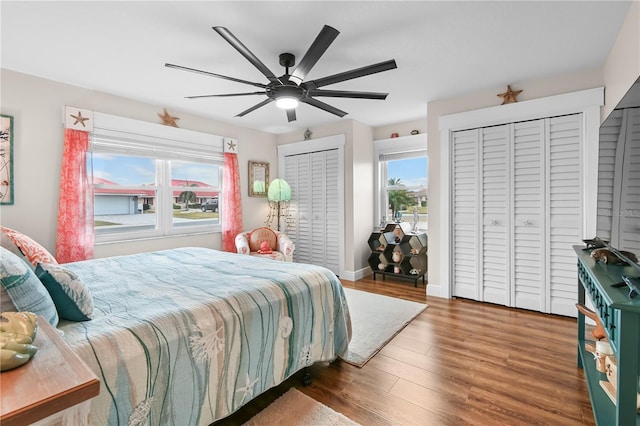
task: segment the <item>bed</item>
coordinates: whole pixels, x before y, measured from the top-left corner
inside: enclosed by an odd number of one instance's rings
[[[77,262],[60,265],[73,272],[89,287],[94,305],[92,320],[78,322],[60,321],[58,328],[69,345],[98,376],[101,382],[100,395],[91,401],[91,416],[93,425],[206,425],[231,414],[260,393],[282,382],[299,370],[318,362],[329,361],[346,354],[350,335],[350,321],[343,290],[337,277],[329,270],[318,266],[280,262],[201,248],[190,247]]]

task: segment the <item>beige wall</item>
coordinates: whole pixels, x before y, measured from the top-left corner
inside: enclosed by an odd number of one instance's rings
[[[421,133],[427,133],[427,122],[426,118],[427,114],[426,105],[425,101],[425,118],[405,122],[382,126],[374,128],[373,140],[378,140],[390,138],[392,133],[398,133],[398,136],[406,136],[410,135],[412,130],[417,130]]]
[[[358,275],[369,275],[368,258],[370,253],[368,243],[367,243],[374,226],[374,195],[375,191],[374,174],[374,160],[373,128],[354,120],[353,166],[353,196],[352,200],[353,240],[353,271]]]
[[[67,105],[140,120],[160,123],[157,113],[162,112],[162,105],[152,105],[2,69],[1,74],[1,113],[14,116],[14,181],[15,205],[3,205],[0,209],[0,224],[25,232],[54,254],[55,247],[59,186],[63,141],[62,108]],[[274,135],[213,121],[205,118],[170,110],[171,115],[180,117],[179,127],[238,139],[240,143],[239,158],[243,204],[243,218],[246,229],[263,225],[267,214],[267,204],[264,198],[248,197],[248,160],[270,161],[272,178],[277,177],[277,157]],[[96,257],[101,257],[189,245],[221,248],[221,235],[216,233],[186,237],[177,237],[97,246],[95,250]]]
[[[604,121],[630,87],[640,75],[640,2],[634,1],[631,6],[620,31],[605,64],[604,71],[604,80],[606,84],[605,99],[605,106],[602,108],[601,121]]]

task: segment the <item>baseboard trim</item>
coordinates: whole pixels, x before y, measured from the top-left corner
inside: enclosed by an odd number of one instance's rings
[[[442,289],[440,285],[428,284],[427,285],[427,296],[442,297]]]
[[[367,267],[363,268],[356,271],[344,271],[344,273],[340,275],[340,278],[351,281],[356,281],[365,277],[366,276],[371,275],[371,270]]]

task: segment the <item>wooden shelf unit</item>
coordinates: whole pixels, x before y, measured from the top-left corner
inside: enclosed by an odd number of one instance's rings
[[[382,230],[373,232],[369,237],[368,244],[371,251],[368,262],[375,281],[377,273],[383,276],[392,276],[398,278],[413,280],[416,287],[419,279],[424,283],[427,270],[427,253],[428,239],[426,233],[408,233],[398,224],[389,224]],[[393,261],[394,252],[399,252],[400,261]],[[383,265],[382,270],[379,265]]]
[[[0,373],[0,422],[1,426],[27,425],[48,417],[97,396],[100,389],[100,382],[92,370],[77,356],[48,322],[39,316],[37,320],[38,328],[34,343],[39,349],[30,361],[20,367]]]
[[[592,354],[585,349],[585,316],[578,312],[578,366],[583,368],[589,392],[596,425],[608,426],[613,425],[640,425],[640,416],[637,412],[637,396],[640,373],[640,298],[630,299],[628,287],[611,287],[622,280],[621,275],[637,276],[639,272],[630,266],[608,265],[590,258],[590,251],[581,246],[573,246],[578,258],[578,303],[585,303],[585,291],[589,293],[595,309],[603,325],[617,361],[617,379],[616,402],[615,406],[598,383],[602,380],[607,380],[606,375],[596,370]]]

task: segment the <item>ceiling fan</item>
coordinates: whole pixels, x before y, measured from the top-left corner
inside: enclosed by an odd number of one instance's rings
[[[173,64],[165,63],[166,67],[193,72],[259,87],[264,90],[255,92],[186,96],[190,99],[212,97],[229,97],[255,95],[266,95],[267,99],[239,113],[235,117],[241,117],[274,101],[278,107],[286,110],[288,122],[296,121],[296,114],[295,109],[299,102],[305,103],[341,117],[346,116],[346,112],[316,99],[316,97],[333,97],[384,100],[388,93],[333,90],[323,90],[318,88],[329,85],[397,68],[395,60],[390,60],[313,80],[305,81],[306,76],[338,35],[339,31],[330,26],[325,25],[311,45],[291,75],[288,70],[295,65],[295,56],[290,53],[283,53],[279,55],[279,64],[285,68],[285,73],[278,78],[241,42],[226,28],[218,26],[212,28],[217,32],[269,80],[267,84],[254,82]]]

